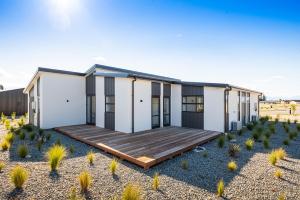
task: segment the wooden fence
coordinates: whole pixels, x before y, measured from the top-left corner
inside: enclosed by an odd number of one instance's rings
[[[27,112],[28,108],[28,101],[27,94],[23,94],[24,87],[20,89],[10,90],[4,91],[0,91],[0,115],[2,112],[6,115],[11,115],[12,112],[16,112],[17,115],[23,115]]]

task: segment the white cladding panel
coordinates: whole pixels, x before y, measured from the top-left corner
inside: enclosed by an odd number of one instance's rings
[[[131,117],[132,111],[132,79],[126,78],[115,78],[115,130],[118,131],[127,133],[131,133],[132,131],[132,115]]]
[[[224,88],[206,87],[204,87],[204,129],[206,130],[210,130],[224,132]]]
[[[182,106],[182,92],[181,85],[177,84],[172,84],[171,87],[171,125],[174,126],[181,126]]]
[[[151,81],[137,79],[135,83],[135,91],[134,98],[135,108],[134,114],[135,128],[135,132],[146,130],[148,130],[152,128],[151,123],[151,93],[152,88],[151,85]]]
[[[230,123],[234,122],[238,122],[238,102],[239,98],[238,95],[238,91],[233,89],[233,90],[229,92],[228,104],[229,116],[229,130],[231,130],[231,126],[232,124]]]
[[[258,108],[259,110],[258,102],[259,94],[255,93],[251,93],[250,96],[250,109],[251,107],[250,113],[250,117],[252,118],[251,116],[256,116],[258,120],[259,115],[258,117]]]
[[[105,110],[105,104],[104,81],[104,77],[98,76],[95,77],[95,78],[96,102],[96,126],[104,128],[104,124]]]
[[[68,75],[53,73],[42,73],[41,80],[41,84],[40,93],[42,101],[41,102],[41,128],[51,128],[61,126],[73,125],[86,123],[86,106],[85,83],[85,78],[80,76]]]

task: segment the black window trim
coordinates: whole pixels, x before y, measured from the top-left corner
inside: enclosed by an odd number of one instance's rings
[[[193,113],[204,113],[204,95],[183,95],[182,98],[182,112]],[[183,99],[184,98],[186,97],[196,97],[196,101],[197,101],[197,97],[202,97],[202,103],[196,103],[198,102],[193,103],[189,103],[185,102],[184,104]],[[196,105],[196,111],[186,111],[188,110],[184,111],[183,109],[183,105]],[[198,112],[197,109],[197,105],[202,105],[203,108],[202,111]]]

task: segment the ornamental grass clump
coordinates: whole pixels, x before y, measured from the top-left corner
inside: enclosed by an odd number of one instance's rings
[[[5,134],[4,139],[5,140],[9,142],[11,145],[13,143],[14,139],[14,134],[12,132],[8,132],[10,133]]]
[[[66,156],[66,151],[65,147],[64,147],[60,145],[55,145],[51,147],[50,147],[47,153],[46,154],[51,170],[52,171],[56,171],[58,167],[61,162]]]
[[[35,132],[31,132],[29,136],[30,141],[33,141],[34,140],[36,135]]]
[[[15,120],[16,116],[16,112],[12,112],[11,115],[11,119],[14,120]]]
[[[21,140],[25,140],[26,136],[24,132],[25,131],[20,131],[19,136],[20,141]]]
[[[217,195],[218,197],[222,197],[224,193],[224,182],[222,178],[217,184]]]
[[[5,163],[2,161],[0,161],[0,174],[5,166]]]
[[[289,119],[288,118],[287,122],[290,126],[291,123],[291,120]]]
[[[298,132],[300,132],[300,124],[296,124],[298,125],[296,127]]]
[[[153,178],[152,187],[154,190],[158,190],[159,186],[159,174],[157,173],[156,172]]]
[[[119,164],[118,160],[115,158],[111,161],[109,168],[111,170],[109,171],[113,174],[111,175],[115,175],[117,169]]]
[[[276,169],[274,173],[274,175],[275,177],[280,179],[281,177],[282,179],[282,173],[280,169]]]
[[[6,119],[4,125],[5,125],[5,129],[8,130],[10,130],[11,124],[10,125],[10,120]]]
[[[25,170],[26,169],[20,166],[17,166],[13,168],[10,173],[10,179],[13,184],[14,184],[15,188],[20,189],[22,188],[24,184],[27,181],[28,177],[28,172]]]
[[[276,129],[274,125],[270,125],[269,127],[269,131],[273,134],[277,133],[276,132]]]
[[[255,143],[253,139],[247,139],[245,142],[246,149],[249,151],[253,149],[254,143]]]
[[[93,165],[94,163],[95,155],[93,151],[89,151],[87,155],[87,159],[90,165]]]
[[[10,147],[11,145],[7,140],[3,139],[2,140],[0,144],[2,151],[7,151]]]
[[[276,151],[273,150],[269,155],[268,158],[270,163],[274,166],[275,166],[278,160]]]
[[[69,151],[72,155],[75,151],[75,149],[73,145],[72,145],[69,147]]]
[[[141,191],[140,186],[130,183],[126,185],[123,191],[121,199],[124,200],[140,200],[142,199],[141,195]]]
[[[234,157],[238,156],[237,155],[240,151],[240,146],[236,144],[230,144],[228,148],[228,152],[229,156]]]
[[[232,172],[238,169],[236,168],[238,167],[235,161],[230,161],[227,165],[228,170]]]
[[[19,158],[20,157],[21,158],[25,158],[28,154],[28,148],[26,144],[23,144],[19,145],[17,150]]]
[[[287,155],[286,151],[282,148],[278,148],[280,149],[276,149],[276,155],[278,159],[283,160],[284,160]]]
[[[226,136],[228,141],[230,141],[234,139],[235,137],[232,133],[228,133]]]
[[[223,148],[225,143],[225,139],[224,136],[220,136],[218,139],[218,146],[219,148]]]
[[[247,129],[250,131],[252,131],[254,127],[254,124],[251,122],[247,124]]]
[[[289,133],[290,129],[291,128],[287,125],[285,125],[284,128],[285,132],[288,133]]]
[[[284,145],[288,146],[289,144],[289,139],[287,137],[283,142]]]
[[[266,138],[270,138],[271,136],[271,132],[268,130],[266,130],[264,134],[264,135]]]
[[[87,192],[87,191],[91,184],[92,180],[91,175],[86,171],[84,171],[80,173],[79,177],[78,177],[81,188],[82,193],[83,192]]]
[[[185,170],[188,170],[189,165],[187,160],[182,160],[181,163],[181,168]]]
[[[269,149],[270,147],[270,143],[268,138],[266,136],[263,140],[263,145],[265,149]]]

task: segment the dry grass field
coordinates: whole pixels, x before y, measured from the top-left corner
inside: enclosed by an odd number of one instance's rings
[[[291,105],[286,103],[277,104],[271,103],[267,104],[260,104],[260,116],[265,117],[263,116],[268,116],[272,117],[272,120],[274,120],[278,117],[279,121],[287,121],[288,119],[292,121],[292,122],[296,120],[299,122],[300,122],[300,104],[298,104],[297,103],[295,112],[294,114],[292,110],[292,114],[290,114]]]

